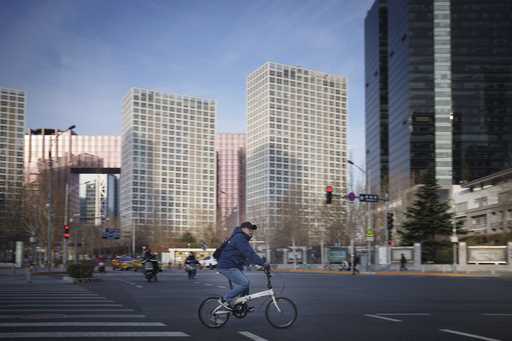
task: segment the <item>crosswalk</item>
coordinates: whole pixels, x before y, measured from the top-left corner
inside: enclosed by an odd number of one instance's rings
[[[37,339],[92,339],[97,340],[147,338],[186,338],[191,336],[182,331],[172,331],[167,324],[157,321],[147,321],[148,317],[130,308],[77,286],[62,286],[57,287],[45,286],[41,287],[35,286],[3,286],[0,290],[0,340]]]

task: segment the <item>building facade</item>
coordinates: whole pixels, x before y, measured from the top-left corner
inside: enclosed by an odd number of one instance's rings
[[[270,242],[276,229],[283,229],[284,205],[295,208],[305,219],[300,223],[307,227],[310,237],[316,240],[321,239],[325,225],[321,218],[325,203],[325,190],[328,185],[333,186],[335,195],[345,194],[347,185],[346,170],[347,99],[345,78],[299,67],[268,62],[250,74],[247,81],[248,125],[247,148],[247,218],[262,228],[264,234],[257,238]],[[329,207],[340,214],[341,200],[336,198],[334,205]]]
[[[233,227],[246,220],[245,204],[246,155],[246,134],[226,133],[216,134],[215,144],[217,159],[217,196],[218,216],[217,221],[223,232],[230,233]]]
[[[504,0],[479,1],[475,0],[405,0],[389,1],[377,0],[367,16],[366,21],[367,68],[366,77],[367,87],[373,87],[373,91],[367,91],[367,131],[375,132],[377,112],[388,111],[389,157],[389,192],[394,200],[420,182],[426,173],[433,171],[439,184],[449,190],[453,184],[471,181],[510,167],[512,146],[512,95],[512,42],[509,38],[512,24],[507,15],[512,12],[512,2]],[[387,91],[388,105],[376,104],[377,80],[374,75],[377,69],[382,70],[387,66],[388,75]],[[377,53],[375,40],[387,26],[387,58]],[[367,162],[372,170],[385,169],[378,153],[369,152]],[[372,140],[386,140],[377,138],[374,132]],[[381,123],[385,122],[385,116],[381,116]],[[387,175],[381,174],[381,180]],[[378,8],[381,15],[376,15]]]
[[[5,217],[8,213],[9,208],[18,203],[21,198],[21,194],[23,187],[23,168],[24,146],[23,134],[25,127],[25,120],[26,100],[25,93],[19,90],[0,88],[0,217]]]
[[[180,96],[157,91],[134,88],[129,91],[123,102],[122,151],[122,175],[120,180],[121,194],[121,225],[124,232],[136,234],[139,229],[151,233],[151,228],[158,227],[163,231],[173,234],[192,233],[200,236],[209,227],[214,228],[216,219],[215,187],[216,183],[215,150],[214,146],[216,106],[214,101],[195,97]]]

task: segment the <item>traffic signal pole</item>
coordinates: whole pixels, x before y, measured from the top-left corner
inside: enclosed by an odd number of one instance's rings
[[[68,204],[69,196],[69,185],[67,181],[66,180],[65,189],[65,197],[64,218],[64,226],[68,226],[68,210],[69,202]],[[68,254],[68,238],[65,237],[67,236],[63,236],[63,264],[65,272],[67,268]]]

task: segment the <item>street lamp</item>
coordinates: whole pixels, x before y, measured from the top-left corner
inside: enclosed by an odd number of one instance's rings
[[[347,159],[347,163],[355,167],[364,174],[365,178],[365,190],[368,195],[370,187],[369,184],[369,177],[367,171],[366,171],[361,167],[352,161]],[[371,230],[371,221],[370,204],[371,203],[367,202],[367,232]],[[371,264],[371,243],[368,239],[368,257],[367,262],[368,268]],[[353,260],[352,263],[353,265]]]
[[[52,151],[53,143],[57,141],[60,134],[64,133],[73,129],[77,126],[72,125],[66,129],[61,131],[57,130],[55,132],[55,137],[50,143],[48,154],[48,205],[47,203],[48,211],[48,215],[47,238],[47,267],[48,271],[51,271],[52,255],[52,230],[53,198],[52,173]],[[67,212],[65,212],[65,218],[67,221]],[[66,246],[63,247],[66,248]]]

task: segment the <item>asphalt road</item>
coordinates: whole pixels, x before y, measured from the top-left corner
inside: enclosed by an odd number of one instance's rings
[[[214,271],[200,271],[195,280],[188,280],[184,272],[166,271],[160,274],[158,283],[147,283],[140,272],[109,272],[98,276],[103,280],[82,285],[57,284],[53,283],[25,284],[0,283],[0,339],[22,339],[125,340],[177,339],[194,340],[357,340],[512,340],[512,281],[498,278],[466,278],[362,276],[319,274],[275,273],[272,279],[277,295],[291,298],[298,305],[299,315],[297,322],[290,329],[278,330],[269,325],[264,316],[264,301],[255,303],[256,311],[241,320],[232,317],[224,328],[214,330],[205,328],[198,320],[197,309],[204,298],[221,294],[227,290],[227,281]],[[251,271],[248,275],[252,283],[252,292],[266,289],[264,273]]]

